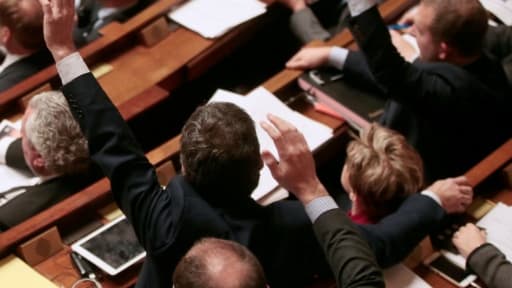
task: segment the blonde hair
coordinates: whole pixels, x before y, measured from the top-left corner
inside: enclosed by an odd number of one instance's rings
[[[352,141],[348,146],[346,163],[348,172],[348,181],[353,191],[357,196],[359,208],[370,220],[375,221],[396,210],[403,200],[409,195],[419,191],[423,185],[423,164],[420,156],[407,142],[403,136],[391,130],[380,126],[376,124],[372,124],[369,129],[363,132],[360,138]]]

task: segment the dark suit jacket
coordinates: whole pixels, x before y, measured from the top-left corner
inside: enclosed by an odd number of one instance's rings
[[[35,53],[12,64],[0,73],[0,92],[6,90],[25,79],[50,65],[52,61],[52,58],[48,50],[44,49],[39,52]]]
[[[496,26],[498,27],[489,26],[484,43],[484,48],[495,58],[502,63],[505,72],[508,78],[510,84],[512,84],[512,26],[502,26]]]
[[[11,227],[18,224],[36,214],[51,206],[72,194],[84,188],[87,184],[91,183],[92,179],[83,175],[81,176],[64,176],[56,178],[35,186],[26,189],[28,190],[0,207],[0,230],[6,230]],[[6,165],[30,175],[33,175],[25,162],[21,146],[21,139],[18,139],[9,146],[6,155]]]
[[[123,22],[132,17],[155,1],[156,0],[139,0],[137,4],[129,8],[120,10],[110,15],[103,20],[101,26],[94,28],[94,24],[98,18],[98,12],[102,6],[97,0],[82,0],[83,2],[82,9],[78,9],[78,23],[73,32],[73,37],[76,45],[80,47],[100,37],[101,35],[98,30],[113,21]]]
[[[420,194],[414,194],[405,200],[396,212],[387,216],[375,224],[357,225],[361,234],[367,241],[370,247],[374,253],[379,265],[384,268],[389,267],[400,262],[430,233],[436,231],[440,222],[445,215],[444,209],[431,198]]]
[[[345,212],[338,208],[324,213],[314,222],[314,228],[317,238],[323,247],[326,256],[335,276],[337,287],[385,287],[382,274],[376,263],[375,258],[368,246],[362,239],[358,233],[355,226],[347,216]]]
[[[181,176],[175,177],[164,190],[159,184],[155,172],[124,121],[91,74],[87,74],[79,77],[63,87],[63,92],[89,143],[91,156],[110,180],[115,200],[132,224],[139,240],[148,253],[136,287],[171,287],[171,275],[178,261],[197,239],[208,236],[234,240],[248,247],[262,263],[272,287],[302,287],[314,273],[328,270],[323,254],[314,236],[311,224],[301,204],[296,201],[284,201],[263,208],[250,199],[238,199],[219,207],[206,202]]]
[[[120,115],[91,74],[78,77],[63,87],[64,94],[89,143],[91,156],[110,180],[115,200],[131,222],[141,243],[147,251],[147,257],[136,287],[170,287],[171,275],[178,261],[198,238],[210,236],[233,240],[249,247],[262,263],[272,287],[301,287],[310,278],[312,271],[324,272],[325,259],[315,239],[310,222],[298,201],[281,201],[263,209],[250,199],[239,199],[222,207],[208,203],[180,176],[175,177],[165,188],[160,187],[154,169],[145,157],[131,132]],[[407,200],[398,212],[385,218],[380,224],[359,226],[361,232],[377,256],[379,264],[386,266],[400,261],[430,232],[430,228],[442,217],[443,211],[432,199],[422,195],[414,195]]]
[[[494,246],[492,244],[486,243],[473,251],[467,258],[467,265],[468,269],[474,272],[484,283],[487,287],[494,288],[509,288],[512,282],[512,263],[508,261],[505,255]]]
[[[462,174],[471,167],[512,136],[512,125],[510,125],[510,107],[512,107],[512,92],[500,64],[483,55],[473,63],[464,67],[460,67],[446,63],[408,63],[399,54],[391,42],[389,34],[376,8],[373,8],[350,20],[350,28],[364,56],[356,52],[349,53],[344,70],[348,73],[353,72],[363,74],[371,72],[365,79],[374,79],[390,100],[387,106],[382,120],[383,124],[404,134],[410,143],[414,145],[423,159],[429,181]]]

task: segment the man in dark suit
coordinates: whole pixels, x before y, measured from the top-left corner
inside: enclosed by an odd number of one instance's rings
[[[140,241],[147,251],[147,257],[142,270],[137,287],[169,287],[171,280],[169,276],[178,261],[197,239],[204,237],[217,237],[236,241],[248,247],[260,260],[272,287],[296,287],[304,285],[314,272],[323,272],[325,260],[315,239],[306,214],[298,201],[282,201],[264,208],[257,205],[248,195],[257,182],[259,169],[262,165],[254,125],[246,113],[235,106],[225,103],[210,104],[198,109],[187,122],[183,130],[181,158],[185,175],[175,177],[164,189],[159,185],[155,172],[120,115],[91,74],[74,46],[71,35],[73,20],[72,0],[60,1],[41,0],[45,13],[45,40],[57,63],[57,69],[64,85],[63,91],[75,116],[88,140],[91,157],[100,167],[110,180],[115,200],[131,222]],[[369,281],[381,282],[380,277],[374,277],[376,269],[365,261],[355,261],[373,269],[361,269],[356,273],[349,268],[344,281],[350,288]],[[345,260],[349,262],[360,254],[356,252]],[[452,194],[447,199],[458,198],[458,193]]]
[[[0,145],[4,150],[0,152],[0,163],[27,175],[27,185],[10,187],[7,191],[0,191],[2,202],[0,209],[0,229],[4,230],[17,224],[63,199],[82,188],[91,181],[85,172],[89,164],[87,142],[82,134],[78,125],[72,116],[66,101],[62,93],[55,91],[41,93],[32,98],[24,115],[20,138],[3,137],[0,141]]]
[[[74,33],[75,44],[78,46],[82,46],[100,37],[99,30],[104,26],[114,21],[124,22],[151,4],[155,0],[80,0],[77,10],[78,21]]]
[[[51,63],[51,56],[45,48],[42,27],[43,14],[40,5],[37,0],[0,0],[0,43],[4,47],[5,57],[3,63],[0,64],[0,92],[6,90],[26,78],[34,74],[47,66]]]
[[[291,68],[312,68],[328,63],[344,71],[348,75],[358,77],[377,84],[389,100],[381,123],[405,135],[409,142],[418,150],[424,161],[427,178],[431,181],[463,173],[496,148],[512,135],[512,126],[508,124],[512,92],[499,62],[493,60],[482,51],[482,43],[487,27],[487,14],[478,0],[424,0],[420,5],[415,25],[421,60],[411,64],[405,61],[397,52],[390,39],[389,33],[379,14],[374,1],[361,1],[364,8],[352,13],[354,17],[350,20],[350,27],[362,53],[339,48],[329,48],[303,49],[286,64]],[[349,7],[357,5],[355,1],[348,1]]]

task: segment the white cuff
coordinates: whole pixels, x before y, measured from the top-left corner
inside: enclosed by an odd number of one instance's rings
[[[354,17],[359,15],[368,10],[372,7],[376,5],[377,5],[378,1],[376,0],[348,0],[347,2],[351,16]]]
[[[13,142],[18,138],[8,136],[4,136],[1,140],[0,138],[0,162],[1,164],[5,164],[6,162],[6,155],[8,147],[10,146],[12,142]]]
[[[431,198],[438,204],[442,207],[442,203],[441,200],[438,195],[433,192],[429,190],[425,190],[421,192],[421,194]]]
[[[314,223],[319,216],[328,211],[333,209],[337,209],[339,207],[331,196],[322,196],[324,197],[320,197],[316,198],[310,202],[306,205],[305,206],[305,210],[311,221],[312,222]]]
[[[60,61],[56,63],[57,70],[60,77],[63,85],[67,84],[73,80],[84,74],[89,73],[89,69],[80,55],[79,52],[74,52],[64,58]]]
[[[332,47],[329,54],[328,59],[328,64],[340,70],[343,70],[349,51],[345,48],[337,47]]]

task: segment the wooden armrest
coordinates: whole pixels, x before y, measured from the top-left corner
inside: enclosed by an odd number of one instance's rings
[[[488,156],[480,162],[475,166],[465,173],[465,175],[469,182],[473,187],[477,186],[479,184],[492,174],[497,171],[511,161],[512,157],[512,138],[511,138]]]

